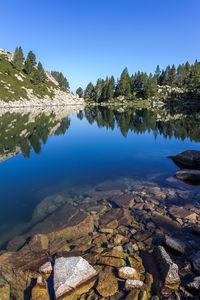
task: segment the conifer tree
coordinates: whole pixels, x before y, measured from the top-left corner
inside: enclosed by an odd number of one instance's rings
[[[13,62],[13,64],[16,69],[20,71],[23,69],[24,61],[24,56],[23,51],[21,47],[18,48],[17,46],[14,53]]]
[[[76,90],[76,94],[81,98],[83,97],[84,92],[82,88],[80,87]]]
[[[36,66],[37,62],[36,63],[36,58],[35,54],[31,51],[29,51],[29,52],[26,59],[25,63],[24,70],[28,75],[33,75],[35,66]]]

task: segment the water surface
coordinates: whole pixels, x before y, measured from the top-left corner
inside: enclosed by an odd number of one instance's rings
[[[131,178],[139,180],[151,180],[163,186],[169,186],[167,178],[171,177],[178,169],[167,157],[185,150],[194,149],[200,150],[200,115],[196,113],[191,114],[180,112],[176,114],[167,110],[125,109],[116,110],[96,107],[92,109],[80,110],[76,108],[59,108],[55,109],[1,112],[0,117],[0,188],[1,192],[0,203],[0,246],[4,245],[6,241],[26,230],[29,226],[33,225],[33,212],[36,207],[45,197],[57,194],[72,194],[78,192],[84,187],[92,187],[106,180],[115,180],[119,178]],[[197,189],[198,187],[187,187]]]

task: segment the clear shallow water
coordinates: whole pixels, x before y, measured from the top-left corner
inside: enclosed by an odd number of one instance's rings
[[[185,114],[175,115],[163,110],[154,112],[143,110],[119,112],[103,108],[97,108],[79,113],[72,110],[60,111],[43,112],[39,111],[34,112],[2,113],[0,117],[0,153],[1,157],[0,170],[0,188],[1,192],[0,203],[0,245],[4,244],[9,239],[26,229],[31,222],[32,215],[35,208],[45,197],[69,190],[77,190],[84,185],[93,186],[103,181],[124,177],[152,180],[162,185],[167,185],[166,179],[174,174],[178,168],[166,157],[190,149],[200,150],[200,119],[198,114],[189,115]],[[5,155],[11,156],[6,160]]]

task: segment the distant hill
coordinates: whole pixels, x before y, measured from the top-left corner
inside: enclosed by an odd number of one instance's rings
[[[61,72],[48,72],[44,70],[41,63],[37,63],[34,54],[30,51],[26,59],[23,56],[23,51],[20,58],[19,51],[20,48],[16,48],[15,54],[0,48],[0,107],[11,106],[9,107],[18,106],[27,106],[52,105],[79,104],[84,103],[82,99],[70,93],[68,89],[69,85],[67,80]]]

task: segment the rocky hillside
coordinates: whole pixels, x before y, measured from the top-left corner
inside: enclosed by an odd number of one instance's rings
[[[0,49],[0,107],[14,107],[37,106],[46,106],[69,105],[84,104],[83,100],[67,91],[64,91],[60,88],[58,83],[52,75],[48,72],[44,71],[43,78],[42,80],[36,83],[29,74],[22,69],[17,68],[14,64],[14,54],[3,49]]]

